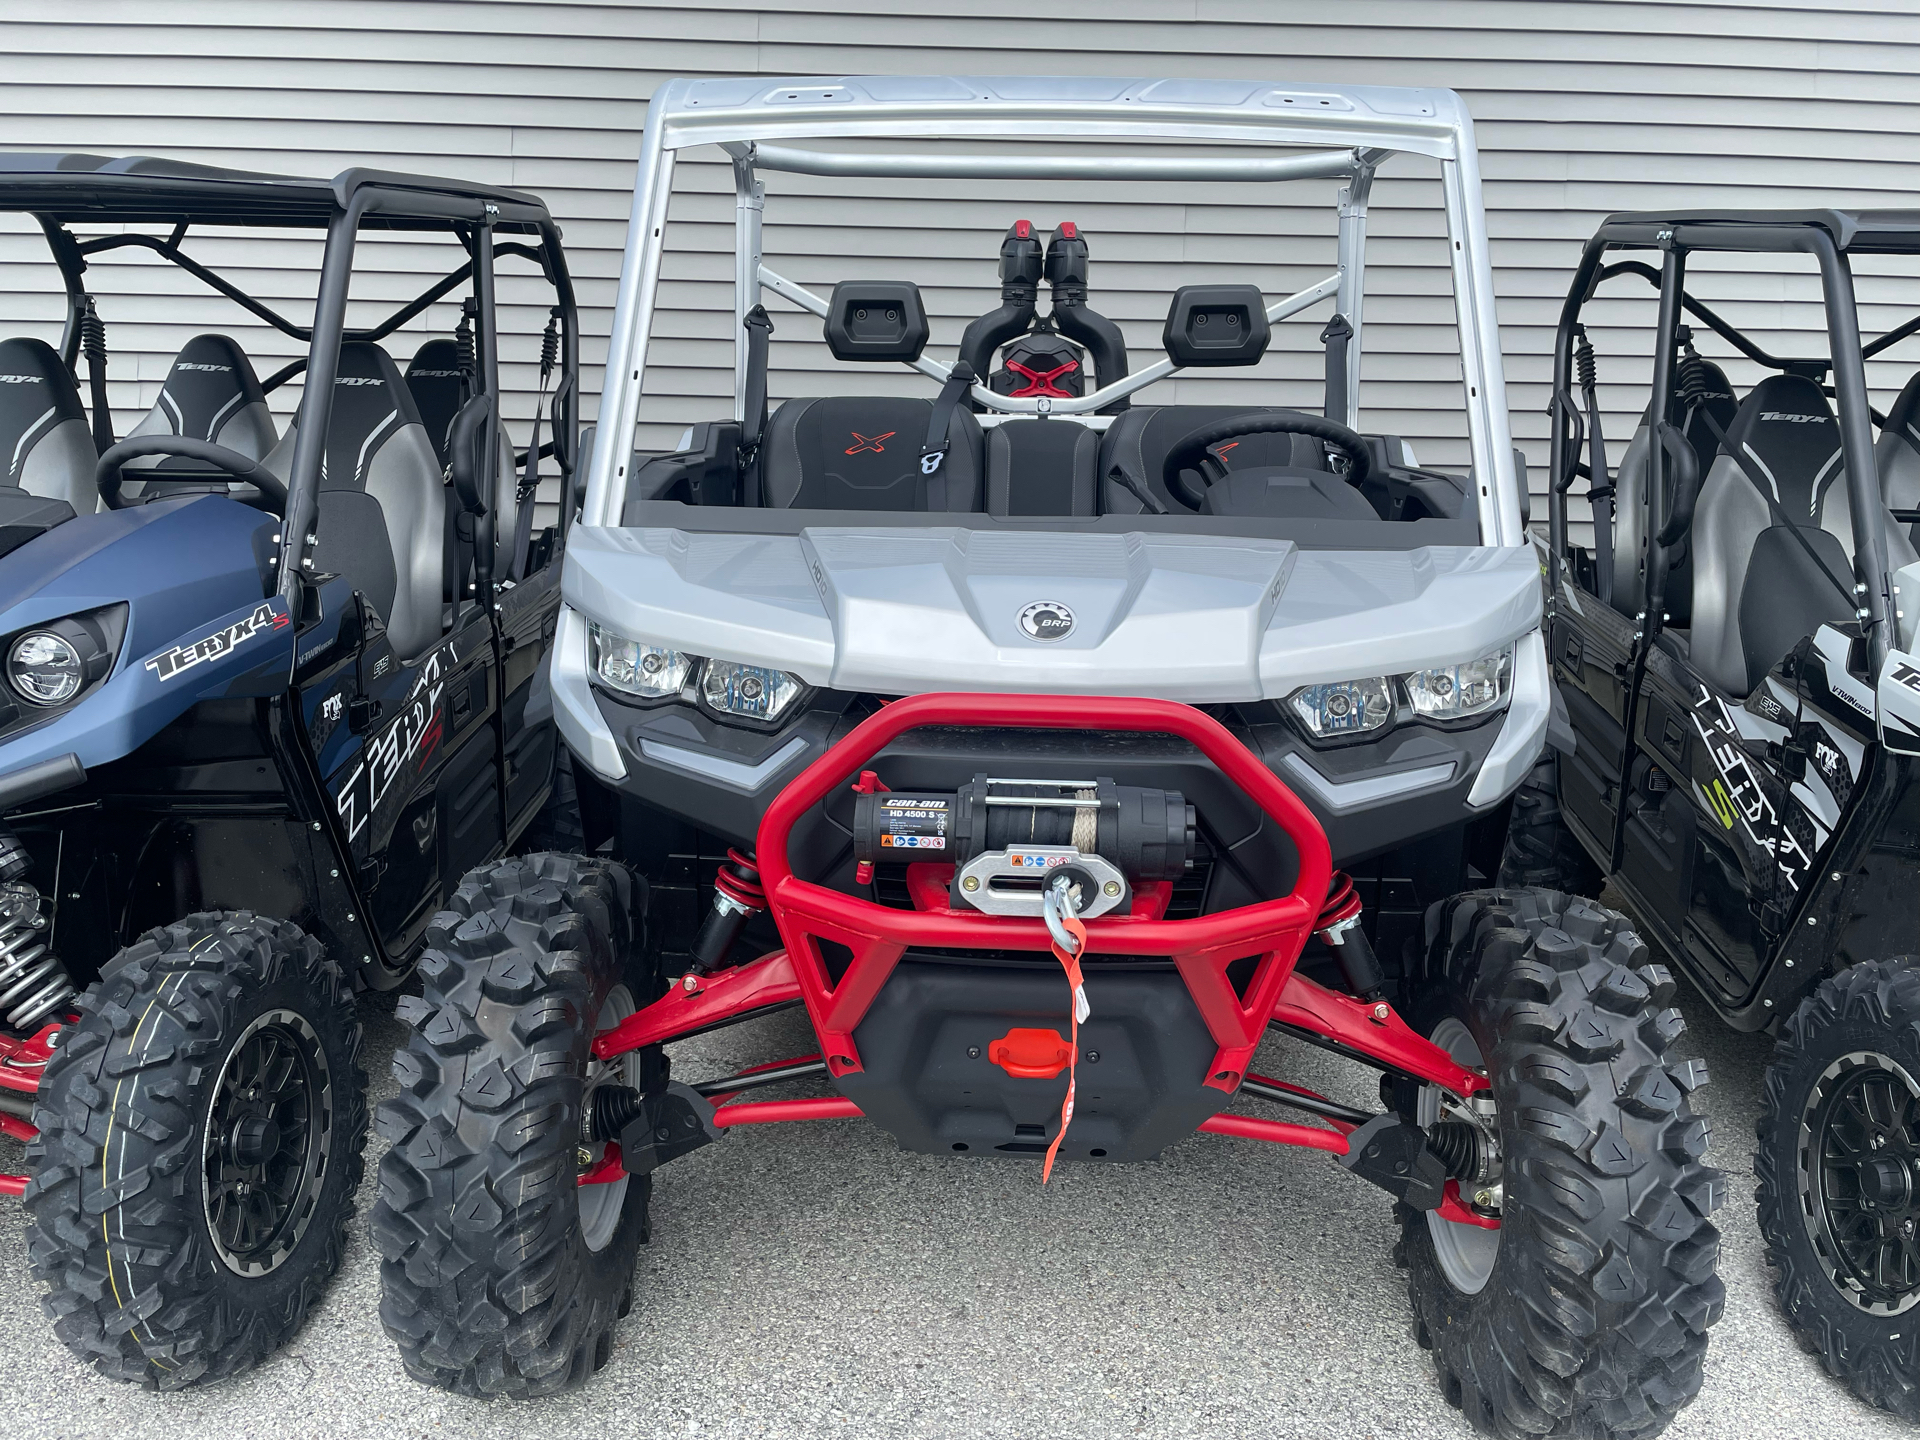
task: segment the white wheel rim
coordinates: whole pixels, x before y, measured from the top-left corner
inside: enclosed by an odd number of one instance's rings
[[[1436,1258],[1449,1283],[1461,1294],[1477,1294],[1486,1286],[1494,1270],[1502,1231],[1449,1220],[1429,1211],[1426,1218]],[[1480,1049],[1464,1022],[1450,1015],[1437,1025],[1430,1038],[1464,1068],[1477,1069],[1485,1063]],[[1441,1119],[1441,1091],[1435,1086],[1424,1086],[1418,1100],[1418,1120],[1422,1127],[1430,1127]]]
[[[631,1177],[623,1174],[617,1181],[576,1187],[582,1236],[589,1252],[602,1251],[611,1241],[621,1219]],[[600,1084],[637,1085],[639,1056],[631,1052],[610,1063],[590,1059],[583,1103]],[[631,993],[624,984],[613,987],[601,1008],[596,1035],[612,1029],[637,1009]],[[588,1169],[598,1165],[605,1152],[606,1142],[596,1142],[586,1147],[593,1157]]]

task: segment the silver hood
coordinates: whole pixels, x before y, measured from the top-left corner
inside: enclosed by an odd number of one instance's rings
[[[963,528],[816,527],[780,536],[696,533],[662,528],[579,527],[571,531],[562,591],[570,608],[620,634],[702,655],[784,668],[816,686],[893,695],[943,689],[1142,695],[1202,704],[1281,698],[1303,684],[1406,671],[1472,659],[1538,628],[1542,606],[1538,561],[1531,547],[1429,547],[1405,551],[1311,551],[1286,541],[1185,535],[986,531]],[[1071,609],[1072,632],[1057,640],[1035,640],[1021,629],[1020,614],[1037,601]]]

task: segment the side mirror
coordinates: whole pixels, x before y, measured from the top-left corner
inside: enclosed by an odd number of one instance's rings
[[[1178,367],[1217,367],[1253,365],[1261,359],[1271,339],[1264,298],[1256,285],[1193,285],[1180,288],[1172,298],[1163,338],[1164,349]]]
[[[824,323],[825,340],[835,358],[845,361],[875,362],[896,361],[910,363],[919,357],[930,335],[930,327],[917,285],[910,282],[867,281],[836,284]]]
[[[492,401],[490,396],[482,394],[471,397],[458,410],[448,429],[448,474],[456,497],[467,514],[484,516],[488,509],[483,480],[487,446],[491,440],[492,430],[491,423]]]

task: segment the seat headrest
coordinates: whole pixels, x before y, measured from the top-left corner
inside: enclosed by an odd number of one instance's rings
[[[364,489],[369,466],[381,446],[404,426],[421,422],[412,395],[390,356],[373,342],[349,342],[341,345],[320,485],[323,490]]]
[[[1882,428],[1882,435],[1896,435],[1916,450],[1920,450],[1920,371],[1909,380],[1888,412],[1886,424]]]
[[[448,429],[455,415],[468,396],[467,377],[461,367],[459,345],[452,338],[437,338],[423,344],[408,365],[405,379],[421,420],[442,464],[446,463],[446,445]]]
[[[1776,500],[1789,516],[1818,518],[1820,494],[1839,471],[1840,443],[1838,428],[1825,395],[1814,381],[1801,376],[1773,375],[1759,383],[1743,401],[1728,428],[1723,450],[1735,451],[1744,446],[1747,458],[1774,486]]]
[[[194,336],[178,353],[152,410],[172,433],[194,439],[214,441],[225,423],[246,405],[265,402],[265,395],[252,365],[237,343],[226,335],[211,333]]]
[[[53,347],[36,338],[18,337],[0,341],[0,463],[5,465],[0,484],[20,486],[31,451],[65,422],[79,419],[85,425],[85,412],[71,374]]]

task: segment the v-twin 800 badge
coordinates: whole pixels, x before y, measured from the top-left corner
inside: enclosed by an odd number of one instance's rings
[[[1071,634],[1075,625],[1075,616],[1069,606],[1051,601],[1037,601],[1027,605],[1019,613],[1018,622],[1022,632],[1032,639],[1045,642],[1062,640]]]

